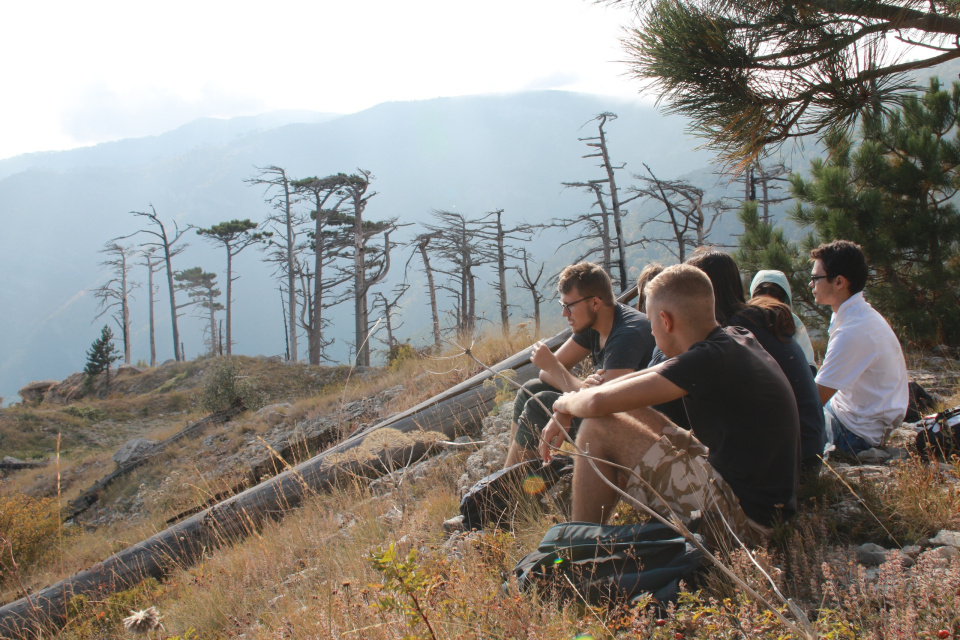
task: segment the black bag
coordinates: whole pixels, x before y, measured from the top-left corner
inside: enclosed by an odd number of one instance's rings
[[[465,529],[481,529],[488,525],[499,527],[509,522],[512,510],[522,496],[541,492],[553,486],[563,476],[572,474],[573,463],[569,456],[554,456],[549,463],[545,464],[540,460],[530,460],[508,467],[483,478],[473,485],[461,499],[460,512],[463,516],[463,525]]]
[[[658,522],[633,525],[602,525],[580,522],[567,522],[550,527],[536,551],[525,556],[514,569],[518,587],[523,591],[535,586],[563,599],[574,597],[595,605],[626,601],[635,602],[645,593],[650,593],[658,603],[676,602],[681,579],[691,583],[702,561],[702,554],[697,548],[669,527]]]
[[[921,460],[927,463],[930,459],[930,451],[936,457],[942,460],[949,460],[952,455],[960,455],[960,406],[926,417],[917,425],[923,429],[918,432],[915,443]]]

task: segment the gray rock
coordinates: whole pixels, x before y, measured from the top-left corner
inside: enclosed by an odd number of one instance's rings
[[[912,559],[916,559],[923,550],[923,548],[919,545],[909,545],[902,548],[901,552],[903,555]]]
[[[119,448],[113,456],[114,462],[119,466],[142,459],[158,442],[143,438],[139,438],[127,442]]]
[[[948,546],[956,549],[960,549],[960,532],[948,530],[940,530],[934,538],[930,541],[933,546]]]
[[[904,552],[904,549],[894,550],[891,557],[898,558],[903,568],[909,568],[913,566],[916,562],[916,558]]]
[[[884,563],[887,557],[888,551],[884,548],[878,545],[871,543],[866,543],[857,548],[856,554],[858,562],[866,566],[878,566]]]
[[[857,456],[860,461],[867,464],[879,464],[887,461],[892,457],[884,449],[872,448],[871,449],[861,452]]]
[[[118,366],[115,374],[117,378],[134,376],[144,373],[146,369],[130,364],[123,363]]]
[[[947,562],[955,558],[960,557],[960,551],[953,547],[949,546],[941,546],[926,551],[917,559],[933,559],[936,561]]]
[[[905,460],[909,459],[910,455],[908,450],[903,448],[897,447],[890,447],[886,449],[886,453],[890,456],[887,462],[891,462],[899,460]]]
[[[262,417],[272,417],[276,415],[286,415],[287,410],[293,405],[285,401],[284,403],[278,403],[266,406],[260,409],[256,413],[256,415]]]

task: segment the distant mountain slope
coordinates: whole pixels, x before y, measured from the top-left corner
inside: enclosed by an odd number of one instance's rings
[[[221,121],[204,118],[167,134],[58,153],[33,154],[0,161],[0,212],[5,223],[0,242],[0,307],[0,393],[9,403],[21,385],[38,378],[59,378],[82,368],[86,351],[105,320],[94,321],[95,303],[89,291],[107,280],[97,252],[108,239],[137,231],[138,221],[128,213],[155,205],[162,219],[203,226],[234,218],[263,219],[268,212],[259,192],[242,181],[255,173],[255,165],[280,164],[295,178],[370,169],[378,195],[369,203],[368,216],[373,219],[397,216],[404,222],[426,221],[432,209],[451,209],[474,215],[502,207],[510,219],[537,222],[586,210],[592,204],[584,194],[561,188],[561,182],[599,177],[595,159],[581,158],[588,150],[577,138],[595,135],[594,115],[607,110],[620,114],[607,128],[613,157],[635,172],[647,161],[662,177],[672,178],[709,165],[710,154],[695,149],[699,142],[685,135],[682,120],[662,116],[652,107],[597,96],[559,92],[536,92],[513,95],[453,98],[385,104],[347,116],[309,115],[313,122],[285,124],[295,117],[287,114]],[[238,354],[283,353],[284,345],[281,309],[275,281],[255,250],[247,250],[236,263],[234,335]],[[178,270],[197,265],[224,275],[224,257],[190,233],[190,247],[174,263]],[[145,287],[139,289],[133,304],[133,360],[148,358]],[[166,293],[158,293],[157,342],[161,360],[172,356]],[[202,350],[199,322],[185,316],[181,333],[190,358]],[[534,243],[531,249],[540,259],[564,260],[572,250],[557,256],[553,240]],[[406,306],[422,314],[426,298],[417,286],[419,274],[414,272]],[[401,280],[406,253],[397,262],[387,287]],[[419,324],[412,310],[400,337],[412,335]],[[335,317],[335,326],[352,326],[346,306]],[[333,355],[346,357],[346,335],[340,335]],[[145,282],[145,268],[136,268],[133,278]],[[512,291],[513,301],[527,302],[519,290]]]

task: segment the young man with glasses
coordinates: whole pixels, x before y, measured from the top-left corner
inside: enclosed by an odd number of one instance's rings
[[[833,312],[828,331],[829,337],[825,356],[816,380],[831,440],[838,451],[852,455],[880,445],[888,434],[903,420],[908,404],[908,384],[904,358],[899,341],[886,320],[865,301],[862,293],[868,276],[866,259],[860,247],[850,241],[839,240],[820,246],[810,252],[813,264],[810,283],[816,303],[830,306]]]
[[[649,321],[644,313],[615,301],[610,276],[599,266],[589,262],[582,262],[564,268],[558,282],[562,315],[567,321],[573,335],[554,353],[541,341],[532,346],[531,360],[540,370],[539,379],[527,383],[516,396],[510,446],[505,467],[538,457],[540,433],[549,420],[553,403],[563,392],[576,391],[585,386],[594,386],[646,367],[651,358],[655,344]],[[595,371],[585,380],[580,380],[570,370],[590,355]],[[530,398],[533,393],[546,408]]]

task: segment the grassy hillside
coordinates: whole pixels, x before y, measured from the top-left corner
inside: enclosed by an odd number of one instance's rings
[[[125,635],[119,621],[133,609],[158,608],[164,626],[151,634],[158,638],[567,638],[577,636],[683,638],[790,636],[768,612],[713,569],[672,610],[566,607],[546,595],[518,594],[510,585],[511,568],[565,512],[558,498],[525,500],[514,516],[513,531],[444,535],[439,523],[457,511],[459,480],[472,450],[452,449],[376,481],[348,477],[337,490],[313,495],[304,505],[230,545],[206,553],[200,563],[174,571],[163,583],[150,580],[131,590],[99,599],[77,599],[59,638],[111,638]],[[480,368],[467,358],[413,358],[384,369],[362,371],[286,364],[268,359],[235,358],[261,407],[184,440],[109,488],[75,523],[61,525],[57,514],[85,488],[114,469],[110,457],[120,444],[138,436],[160,441],[207,414],[202,403],[225,360],[211,359],[161,367],[117,381],[109,393],[63,405],[43,403],[0,410],[0,446],[6,455],[51,462],[46,467],[15,472],[0,480],[0,604],[74,573],[166,527],[169,519],[238,485],[260,459],[312,429],[329,429],[333,438],[357,431],[467,378]],[[889,465],[832,465],[773,547],[758,554],[778,589],[804,609],[818,635],[833,637],[960,637],[960,560],[925,543],[942,529],[960,530],[960,462],[927,466],[908,456]],[[929,386],[938,385],[950,406],[960,403],[957,362],[911,353],[909,368]],[[722,561],[775,602],[772,588],[740,551],[724,555]],[[515,341],[485,340],[473,351],[490,364],[530,343],[528,335]],[[887,548],[889,561],[877,568],[860,563],[856,546],[870,541]],[[474,436],[488,442],[505,428],[504,420],[491,419]],[[638,518],[632,508],[620,507],[619,522]],[[290,465],[312,454],[310,447],[296,451]],[[898,432],[896,445],[905,449],[909,434]]]

